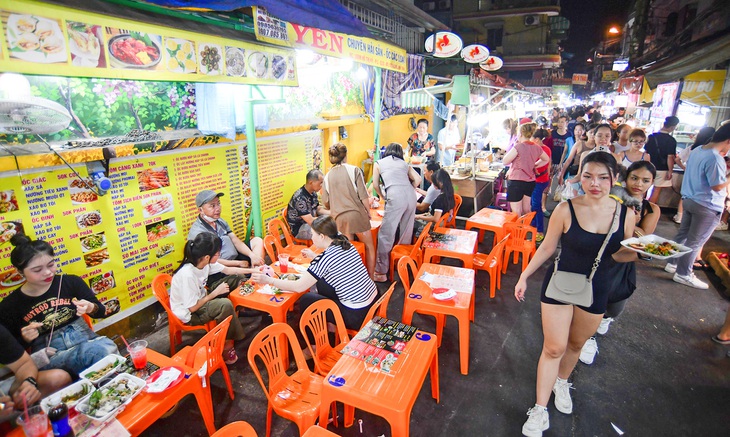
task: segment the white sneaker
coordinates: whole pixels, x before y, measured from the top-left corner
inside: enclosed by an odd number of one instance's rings
[[[612,318],[602,318],[602,319],[599,326],[597,330],[597,333],[601,335],[605,335],[609,329],[609,325],[615,320]]]
[[[529,437],[542,437],[544,431],[549,428],[549,415],[547,409],[541,406],[536,405],[528,410],[527,415],[529,416],[522,428],[522,435]]]
[[[682,215],[680,214],[675,214],[672,219],[675,223],[680,224],[681,224],[682,219]]]
[[[726,222],[724,223],[720,223],[716,226],[715,230],[718,231],[727,231],[728,229],[728,223]]]
[[[593,363],[595,356],[598,352],[597,341],[596,343],[595,337],[590,337],[586,342],[583,347],[579,358],[582,363],[589,365]]]
[[[555,383],[553,388],[553,392],[555,395],[554,402],[556,409],[562,413],[567,414],[571,414],[573,405],[569,390],[572,388],[572,383],[569,382],[558,377]]]
[[[690,275],[684,276],[674,273],[673,280],[678,283],[699,289],[708,289],[710,285],[698,279],[694,274],[695,273],[690,273]]]
[[[667,263],[664,269],[666,272],[674,274],[676,271],[677,265],[675,264]]]

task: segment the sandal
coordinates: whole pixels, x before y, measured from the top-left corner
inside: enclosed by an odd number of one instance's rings
[[[716,335],[712,337],[712,340],[717,343],[723,345],[730,345],[730,339],[728,340],[723,340],[721,339]]]
[[[375,273],[373,277],[373,280],[376,282],[387,282],[388,280],[388,278],[386,274]]]
[[[693,270],[706,270],[708,269],[708,265],[705,261],[701,260],[698,260],[694,262],[693,266]]]
[[[223,352],[223,356],[225,364],[227,365],[231,365],[237,362],[238,361],[238,357],[236,353],[234,348],[232,348],[228,350]]]

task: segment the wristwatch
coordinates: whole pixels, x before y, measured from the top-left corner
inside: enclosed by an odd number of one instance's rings
[[[38,384],[35,378],[30,376],[24,380],[24,382],[26,381],[33,385],[37,390],[38,388]]]

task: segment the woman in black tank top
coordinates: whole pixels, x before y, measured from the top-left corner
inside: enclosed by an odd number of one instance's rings
[[[572,413],[572,402],[569,392],[571,385],[567,380],[576,364],[583,345],[596,331],[606,307],[611,283],[606,272],[618,262],[636,261],[636,253],[620,246],[621,241],[632,236],[636,219],[625,208],[609,197],[610,189],[615,180],[617,165],[615,158],[608,152],[593,152],[584,159],[580,179],[581,187],[586,194],[559,205],[553,213],[543,242],[515,286],[515,296],[519,302],[524,300],[528,278],[547,262],[549,267],[543,286],[543,291],[552,272],[552,264],[548,262],[555,252],[560,241],[562,250],[558,269],[589,275],[593,262],[610,228],[616,208],[621,208],[620,223],[616,232],[611,236],[593,280],[594,302],[589,308],[564,304],[545,297],[542,291],[541,306],[544,342],[538,366],[536,405],[527,412],[529,417],[522,430],[523,434],[529,436],[540,436],[549,426],[547,404],[552,390],[556,394],[555,405],[558,410],[566,414]]]

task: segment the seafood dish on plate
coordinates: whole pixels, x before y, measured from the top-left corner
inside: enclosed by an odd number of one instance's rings
[[[113,275],[111,272],[107,272],[107,273],[95,276],[89,279],[89,285],[94,294],[99,294],[114,288],[115,284],[115,280]]]
[[[123,373],[118,375],[111,381],[93,392],[76,406],[77,411],[89,417],[103,422],[112,417],[121,407],[127,403],[142,391],[146,384],[145,380]]]
[[[0,286],[7,288],[16,286],[21,284],[25,282],[25,277],[21,274],[13,267],[11,270],[1,276],[0,277]]]
[[[54,406],[61,402],[65,404],[70,409],[87,396],[96,388],[87,380],[82,379],[48,396],[42,400],[40,404],[42,409],[47,412]]]
[[[80,238],[82,249],[84,252],[88,252],[102,248],[106,245],[106,239],[103,232],[99,233],[90,235]]]
[[[112,66],[119,68],[151,68],[159,64],[161,57],[161,51],[158,43],[153,40],[150,36],[144,33],[135,32],[112,36],[109,40],[109,52]]]
[[[258,78],[263,78],[267,75],[269,68],[269,60],[266,54],[259,52],[255,52],[248,56],[248,63],[249,69],[254,76]]]
[[[162,214],[173,210],[173,204],[172,195],[166,194],[167,195],[156,197],[143,201],[143,214],[145,218],[147,218]]]
[[[15,191],[11,189],[12,190],[6,190],[0,191],[0,213],[4,213],[18,210],[19,208],[16,196]]]
[[[165,38],[165,49],[167,60],[166,66],[168,71],[179,73],[195,73],[197,69],[196,53],[193,41],[175,38]]]
[[[107,376],[116,371],[121,364],[125,361],[124,357],[114,354],[110,354],[91,366],[79,373],[80,377],[93,383],[100,381]]]
[[[201,44],[199,47],[199,67],[200,72],[209,75],[213,75],[220,74],[222,64],[221,47],[213,44]]]
[[[96,266],[109,261],[109,256],[108,249],[105,248],[96,252],[90,253],[83,256],[84,260],[87,267],[91,267]]]
[[[18,231],[19,224],[15,222],[2,222],[0,225],[0,244],[8,242]]]
[[[170,253],[174,250],[174,244],[170,243],[160,245],[154,255],[158,258],[161,258]]]
[[[77,216],[76,219],[79,228],[84,228],[94,226],[102,223],[101,215],[99,211],[91,211]]]
[[[166,187],[170,186],[170,182],[167,167],[159,167],[155,168],[149,169],[138,172],[137,176],[140,192]]]

